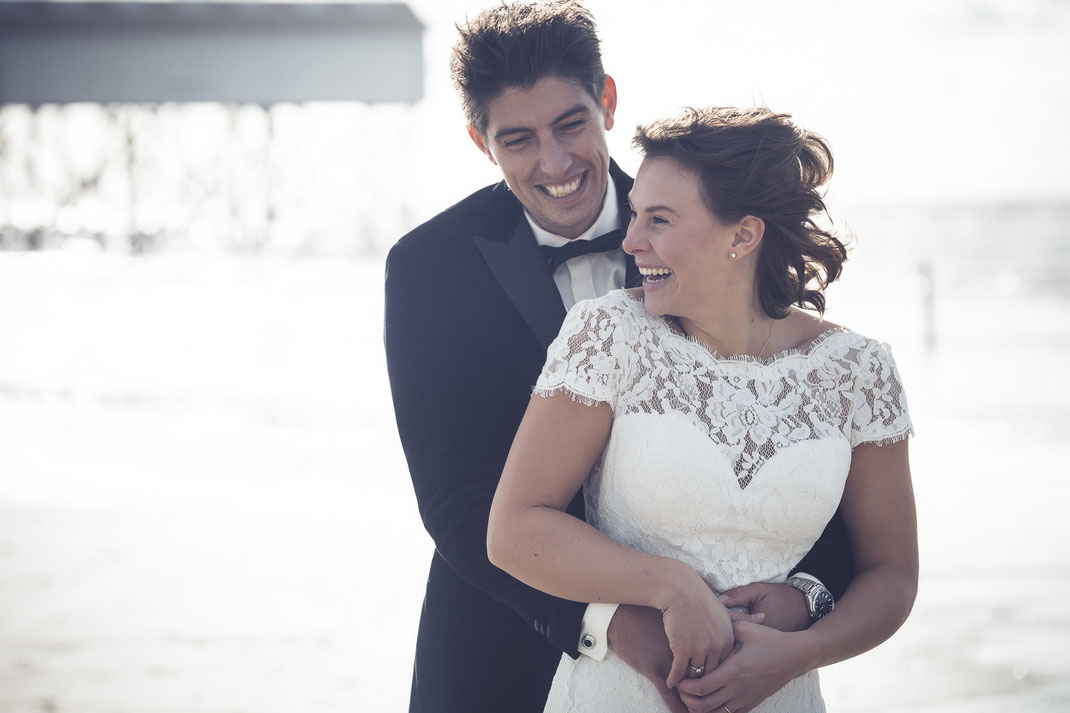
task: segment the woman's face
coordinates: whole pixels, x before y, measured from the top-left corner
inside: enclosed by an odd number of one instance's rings
[[[647,310],[654,314],[693,318],[710,308],[716,298],[714,288],[726,273],[736,225],[724,225],[711,213],[702,200],[697,175],[671,158],[647,158],[641,165],[629,196],[631,218],[622,248],[633,257],[643,276],[644,302]]]

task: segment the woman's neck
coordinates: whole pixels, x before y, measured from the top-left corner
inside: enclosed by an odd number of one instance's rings
[[[725,295],[704,314],[677,318],[678,322],[687,335],[699,341],[719,355],[730,356],[748,355],[759,358],[767,358],[771,353],[769,347],[776,321],[765,313],[755,295],[747,301],[737,296]]]

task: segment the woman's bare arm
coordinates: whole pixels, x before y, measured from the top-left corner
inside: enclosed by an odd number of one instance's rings
[[[588,602],[611,602],[660,608],[675,660],[667,684],[673,686],[684,676],[688,662],[715,664],[731,651],[734,639],[728,613],[692,567],[673,559],[641,552],[617,544],[582,521],[563,512],[604,450],[610,431],[613,413],[607,404],[584,405],[562,393],[549,397],[533,397],[513,444],[491,510],[488,532],[488,553],[493,563],[527,584],[559,597]]]
[[[833,612],[800,635],[807,635],[817,654],[817,666],[828,665],[867,651],[889,638],[906,620],[916,597],[919,567],[916,512],[908,458],[908,438],[883,446],[867,443],[854,448],[850,472],[842,499],[843,512],[853,550],[856,575]]]

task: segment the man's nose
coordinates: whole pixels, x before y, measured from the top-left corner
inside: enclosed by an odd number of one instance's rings
[[[546,175],[552,177],[563,177],[571,164],[571,158],[568,152],[561,142],[551,138],[542,142],[540,156],[540,170]]]

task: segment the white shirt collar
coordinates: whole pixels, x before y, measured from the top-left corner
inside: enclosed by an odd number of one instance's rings
[[[524,213],[525,217],[531,227],[538,244],[559,247],[575,240],[590,240],[617,229],[620,227],[618,199],[614,182],[611,174],[608,179],[606,196],[602,210],[594,224],[586,231],[574,239],[569,239],[549,232],[539,226],[525,209]]]

